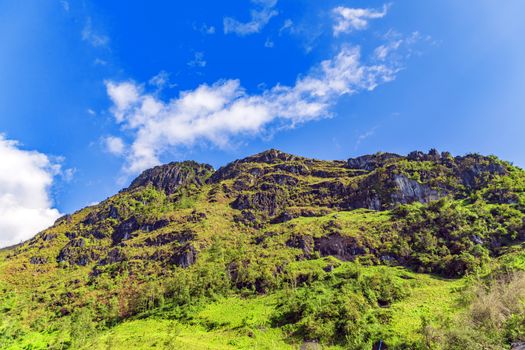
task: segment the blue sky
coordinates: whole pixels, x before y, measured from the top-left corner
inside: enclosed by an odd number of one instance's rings
[[[138,171],[161,161],[192,159],[218,167],[230,161],[270,148],[321,159],[341,159],[378,151],[405,152],[435,148],[458,154],[473,152],[494,154],[525,167],[523,131],[525,127],[525,20],[525,3],[519,0],[489,1],[430,0],[426,1],[331,1],[281,0],[225,1],[106,1],[68,0],[14,1],[0,0],[0,135],[0,156],[14,161],[5,163],[0,182],[0,204],[2,216],[35,215],[35,226],[18,228],[16,222],[0,223],[0,245],[16,242],[61,213],[70,212],[112,195],[129,182]],[[25,172],[41,176],[21,181],[18,174]],[[28,191],[37,191],[39,200],[33,200]],[[6,230],[23,232],[7,237]]]

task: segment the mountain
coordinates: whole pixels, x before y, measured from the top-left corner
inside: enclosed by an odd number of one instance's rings
[[[129,187],[102,202],[58,219],[53,226],[21,245],[0,251],[0,348],[112,348],[252,349],[297,348],[385,349],[464,348],[504,349],[525,340],[525,314],[519,305],[525,299],[524,252],[521,245],[525,238],[525,171],[495,157],[476,154],[455,157],[447,152],[413,152],[405,156],[389,153],[379,153],[341,161],[326,161],[296,156],[272,149],[231,163],[215,171],[210,165],[189,161],[168,163],[142,172]]]

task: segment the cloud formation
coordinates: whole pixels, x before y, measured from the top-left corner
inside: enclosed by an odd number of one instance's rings
[[[52,202],[49,193],[54,177],[60,173],[60,165],[54,163],[44,154],[33,151],[22,150],[16,141],[8,140],[0,134],[0,193],[0,247],[12,245],[30,238],[40,231],[51,225],[61,215],[57,209],[52,208]],[[72,170],[68,170],[63,176],[72,176]]]
[[[107,136],[109,137],[104,138],[103,142],[105,147],[108,152],[114,155],[121,155],[123,154],[125,150],[125,146],[124,142],[121,138],[112,136]]]
[[[256,6],[256,8],[250,11],[250,21],[246,22],[241,22],[234,18],[230,17],[225,17],[223,21],[224,34],[228,34],[233,33],[242,36],[258,33],[267,25],[271,18],[278,15],[278,11],[274,9],[275,5],[277,4],[277,0],[251,0]]]
[[[367,28],[370,20],[383,18],[387,13],[389,6],[385,5],[382,10],[358,8],[352,8],[340,6],[333,9],[333,13],[335,22],[333,26],[333,34],[336,36],[358,30],[363,30]]]
[[[395,63],[366,64],[362,59],[359,47],[344,46],[333,57],[322,62],[307,74],[298,78],[292,86],[277,85],[258,94],[250,94],[241,85],[239,81],[234,79],[217,81],[213,84],[202,84],[193,90],[181,92],[177,98],[164,101],[154,94],[144,92],[144,86],[130,81],[118,82],[110,81],[106,82],[107,92],[113,103],[111,110],[116,120],[124,129],[133,134],[133,141],[130,147],[124,152],[127,160],[126,171],[131,174],[158,164],[160,155],[167,151],[204,142],[220,147],[227,147],[235,137],[246,135],[257,135],[273,127],[290,127],[310,121],[330,116],[330,108],[342,95],[352,95],[364,90],[373,90],[380,84],[393,80],[399,69]]]

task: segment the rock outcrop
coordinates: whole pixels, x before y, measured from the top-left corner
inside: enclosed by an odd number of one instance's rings
[[[162,190],[167,194],[173,194],[179,188],[184,186],[195,185],[200,186],[204,184],[213,171],[213,167],[207,164],[202,164],[192,161],[185,161],[183,162],[174,162],[149,169],[145,171],[133,181],[126,191],[130,191],[137,188],[151,185],[157,189]]]

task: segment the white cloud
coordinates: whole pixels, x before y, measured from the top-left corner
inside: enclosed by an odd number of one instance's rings
[[[49,195],[49,190],[53,182],[54,176],[60,172],[60,165],[54,163],[44,154],[33,151],[22,150],[16,141],[8,140],[0,134],[0,193],[0,247],[15,244],[30,238],[40,231],[50,226],[61,215],[57,209],[52,208],[52,202]]]
[[[187,63],[189,67],[203,68],[205,67],[207,63],[204,58],[204,53],[202,52],[195,52],[194,57],[192,60]]]
[[[258,8],[250,10],[250,21],[246,22],[241,22],[236,19],[229,17],[225,17],[223,20],[224,33],[226,34],[233,33],[242,36],[258,33],[267,25],[271,18],[278,15],[278,11],[274,9],[275,5],[277,4],[277,0],[251,0]]]
[[[134,132],[134,140],[126,153],[127,163],[125,170],[130,174],[158,164],[160,155],[167,151],[183,146],[191,146],[197,143],[207,143],[226,148],[235,137],[246,135],[257,135],[273,127],[293,127],[298,124],[330,116],[330,109],[340,96],[351,95],[363,90],[372,90],[380,84],[394,79],[398,69],[395,63],[367,64],[362,61],[359,47],[344,46],[335,56],[322,62],[307,74],[298,78],[293,86],[277,85],[258,94],[249,94],[240,84],[238,80],[222,80],[210,85],[203,84],[193,90],[181,92],[179,96],[168,101],[163,101],[153,94],[146,93],[140,85],[130,82],[107,82],[107,92],[113,103],[112,111],[116,119],[126,130]]]
[[[70,182],[72,181],[77,170],[76,168],[68,168],[61,172],[61,176],[64,182]]]
[[[393,30],[391,30],[384,35],[386,43],[379,46],[374,50],[374,58],[379,61],[382,61],[396,59],[400,60],[400,57],[410,57],[414,52],[413,48],[415,44],[421,41],[428,41],[432,39],[429,36],[422,38],[421,34],[417,31],[408,36],[404,36]],[[401,51],[402,55],[399,54]]]
[[[89,108],[85,111],[90,115],[93,116],[97,115],[96,114],[96,113],[93,109]]]
[[[112,136],[107,136],[109,137],[104,138],[104,144],[107,151],[112,154],[118,156],[124,154],[125,150],[125,146],[124,142],[121,138]]]
[[[81,33],[82,37],[82,41],[83,40],[91,44],[92,46],[97,47],[106,47],[109,42],[109,37],[95,32],[92,26],[92,23],[91,18],[88,18],[84,27]]]
[[[267,48],[273,48],[275,45],[275,43],[268,37],[265,42],[264,45]]]
[[[107,92],[113,102],[115,106],[114,111],[117,118],[117,122],[122,122],[124,117],[119,111],[124,111],[133,103],[139,98],[139,93],[140,87],[131,82],[126,82],[115,84],[111,82],[106,83]]]
[[[357,30],[363,30],[367,28],[370,20],[382,18],[387,14],[388,6],[384,5],[382,10],[358,8],[351,8],[340,6],[333,9],[333,12],[335,20],[333,27],[333,34],[336,36],[343,33],[348,33]]]

